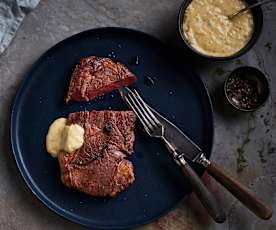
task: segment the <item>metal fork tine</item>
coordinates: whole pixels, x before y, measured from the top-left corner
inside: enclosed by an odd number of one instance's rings
[[[139,100],[138,100],[136,95],[131,91],[129,94],[129,96],[132,96],[134,101],[135,101],[137,106],[147,119],[152,125],[154,127],[158,126],[157,125],[157,123],[151,118],[146,110]]]
[[[134,90],[134,95],[139,104],[147,116],[150,117],[151,121],[155,124],[153,125],[161,125],[161,123],[159,121],[154,115],[142,98],[136,90]]]
[[[130,96],[131,95],[127,95],[129,96],[129,99],[126,95],[125,99],[127,103],[128,103],[131,108],[135,113],[143,125],[146,131],[149,133],[153,130],[153,128],[150,122],[148,121],[139,108]]]
[[[148,113],[152,119],[157,123],[155,124],[161,125],[160,121],[159,121],[149,108],[148,106],[144,101],[137,91],[134,89],[134,92],[137,97],[140,101],[144,108]]]

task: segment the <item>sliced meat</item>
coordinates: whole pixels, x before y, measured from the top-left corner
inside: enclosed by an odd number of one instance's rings
[[[118,62],[116,63],[111,60],[112,59],[93,56],[90,57],[82,58],[72,74],[70,83],[69,90],[65,99],[66,102],[73,101],[88,101],[113,90],[121,87],[126,86],[133,84],[136,80],[136,76],[131,72],[122,64]]]
[[[82,192],[95,196],[114,196],[119,192],[123,190],[131,184],[134,180],[133,164],[125,158],[133,152],[135,120],[136,121],[135,114],[131,111],[93,111],[91,112],[79,112],[71,113],[67,121],[67,125],[74,124],[78,124],[83,127],[85,131],[84,138],[84,143],[81,148],[72,153],[67,153],[63,152],[58,155],[61,172],[61,177],[62,181],[66,186],[74,188]]]

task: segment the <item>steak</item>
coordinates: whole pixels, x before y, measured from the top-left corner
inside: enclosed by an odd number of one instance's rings
[[[91,56],[90,57],[82,58],[75,68],[70,80],[69,90],[65,99],[66,102],[73,101],[88,101],[113,90],[121,87],[130,85],[134,83],[137,79],[135,75],[131,72],[122,64],[118,62],[116,63],[110,59],[101,57]]]
[[[82,192],[95,196],[109,196],[113,197],[119,192],[123,190],[131,184],[134,180],[133,164],[125,158],[133,152],[134,136],[134,132],[136,117],[132,111],[105,111],[86,111],[71,113],[67,121],[67,125],[77,124],[84,128],[84,143],[82,147],[72,153],[61,152],[58,156],[61,173],[61,179],[64,185],[74,188]]]

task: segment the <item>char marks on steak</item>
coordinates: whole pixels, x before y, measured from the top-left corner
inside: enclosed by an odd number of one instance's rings
[[[134,136],[134,132],[136,117],[132,111],[109,111],[76,112],[70,114],[66,124],[78,124],[84,128],[84,143],[81,148],[72,153],[67,153],[63,152],[58,155],[60,165],[62,182],[68,187],[72,187],[82,192],[95,196],[114,196],[119,192],[123,190],[134,181],[133,163],[124,158],[133,152]]]
[[[69,89],[66,98],[66,102],[73,101],[88,101],[113,90],[121,87],[130,85],[136,81],[136,76],[131,72],[122,64],[118,62],[116,63],[110,59],[101,57],[91,56],[90,57],[82,58],[75,68],[71,78]]]

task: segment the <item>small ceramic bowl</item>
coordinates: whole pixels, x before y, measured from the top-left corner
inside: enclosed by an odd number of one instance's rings
[[[252,36],[248,43],[239,51],[231,56],[223,57],[210,56],[202,53],[194,48],[190,45],[188,40],[185,35],[183,29],[183,21],[186,9],[188,7],[192,0],[184,0],[180,8],[178,18],[178,29],[181,37],[186,47],[189,50],[193,53],[210,60],[218,60],[225,61],[233,59],[239,57],[251,49],[254,45],[258,39],[261,33],[263,24],[263,17],[262,8],[260,7],[256,7],[252,9],[253,18],[254,22],[254,31]],[[255,0],[246,0],[247,4],[252,4],[258,2]]]
[[[240,67],[234,70],[228,77],[225,82],[224,87],[224,92],[227,99],[230,104],[235,108],[239,110],[248,112],[258,110],[262,106],[263,106],[267,99],[269,95],[270,90],[269,89],[269,84],[267,79],[265,75],[259,70],[253,67],[246,66],[244,67]]]

